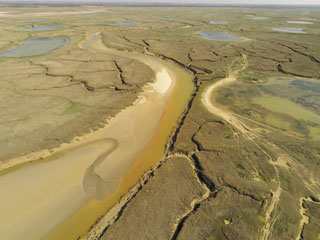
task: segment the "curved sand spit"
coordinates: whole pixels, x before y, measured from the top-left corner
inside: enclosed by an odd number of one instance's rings
[[[65,150],[55,153],[53,161],[42,162],[31,164],[8,173],[0,177],[0,189],[1,193],[0,204],[0,237],[7,240],[14,239],[38,239],[45,236],[91,199],[102,199],[114,192],[119,185],[120,179],[151,140],[155,133],[165,110],[166,104],[175,86],[175,74],[168,68],[155,58],[145,56],[138,54],[118,53],[106,48],[102,43],[99,34],[89,35],[89,41],[82,46],[91,51],[120,55],[141,61],[150,66],[156,73],[156,82],[145,86],[137,101],[130,107],[124,110],[115,117],[102,129],[83,138],[80,142],[71,144]]]
[[[201,100],[204,106],[212,113],[220,117],[235,127],[244,134],[247,138],[251,139],[254,138],[253,133],[249,131],[248,130],[238,119],[238,118],[231,113],[225,111],[219,108],[213,103],[212,98],[214,91],[221,87],[232,83],[236,81],[238,79],[236,78],[238,73],[246,68],[248,64],[247,59],[245,55],[243,55],[244,64],[243,64],[241,69],[235,71],[230,74],[225,78],[209,86],[203,93],[201,97]]]

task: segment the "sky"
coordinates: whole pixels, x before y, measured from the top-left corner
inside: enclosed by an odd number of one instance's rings
[[[309,4],[320,4],[320,0],[302,0],[304,1],[298,0],[14,0],[16,1],[29,2],[27,1],[38,2],[48,2],[46,1],[61,3],[82,2],[90,3],[91,2],[137,2],[146,3],[150,2],[169,3],[200,3],[233,4],[300,4],[304,5]]]

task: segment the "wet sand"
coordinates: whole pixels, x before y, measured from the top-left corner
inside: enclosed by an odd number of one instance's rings
[[[7,172],[0,177],[0,188],[3,196],[0,200],[0,211],[5,217],[0,218],[0,234],[7,239],[36,239],[40,238],[55,239],[74,239],[81,234],[85,233],[91,225],[118,201],[120,197],[134,185],[145,170],[163,157],[166,142],[175,124],[182,112],[187,99],[192,90],[192,85],[190,80],[190,89],[184,94],[179,106],[180,110],[175,113],[168,112],[167,105],[174,103],[170,97],[175,91],[177,75],[167,64],[153,57],[138,54],[118,53],[107,48],[102,44],[99,34],[89,36],[89,40],[85,46],[88,50],[131,57],[147,64],[156,72],[156,82],[145,86],[144,91],[132,106],[124,110],[115,117],[102,129],[83,138],[79,144],[75,142],[67,147],[63,145],[63,150],[48,158],[49,161],[40,161],[19,167]],[[184,73],[183,77],[188,80],[189,75]],[[152,161],[145,161],[146,157],[153,158]],[[166,125],[165,119],[170,120],[170,125]],[[164,117],[170,113],[170,117]]]
[[[85,202],[90,196],[87,191],[83,191],[82,182],[87,169],[100,155],[107,154],[115,150],[117,143],[111,139],[104,139],[85,145],[81,145],[77,147],[61,153],[62,156],[53,161],[37,164],[23,168],[19,171],[15,171],[0,178],[0,187],[2,194],[0,201],[0,210],[1,214],[0,223],[0,230],[1,238],[6,239],[38,239],[44,235],[48,230],[52,229],[59,223],[64,220]]]

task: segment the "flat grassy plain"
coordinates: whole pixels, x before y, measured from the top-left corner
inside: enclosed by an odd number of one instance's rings
[[[41,14],[16,16],[6,14],[0,18],[0,51],[19,44],[22,40],[41,37],[64,37],[69,39],[69,44],[57,50],[40,56],[20,58],[0,58],[1,113],[0,160],[5,160],[43,149],[51,149],[102,126],[108,117],[112,116],[133,102],[144,84],[153,80],[153,72],[144,64],[111,55],[97,54],[78,48],[77,44],[90,32],[102,32],[103,43],[108,47],[118,50],[151,54],[175,64],[194,75],[194,95],[186,105],[186,110],[168,142],[168,149],[160,167],[152,172],[133,198],[120,211],[116,220],[105,229],[102,239],[319,239],[320,219],[319,215],[320,203],[320,141],[318,137],[319,113],[319,91],[311,83],[320,84],[320,10],[296,8],[266,8],[116,7],[71,7],[65,8],[41,6],[16,8],[2,5],[1,12],[31,13],[42,12]],[[232,113],[257,137],[253,140],[247,138],[233,125],[210,113],[201,102],[201,96],[206,88],[240,68],[242,54],[247,56],[249,66],[238,74],[236,83],[219,89],[213,97],[214,102],[224,110]],[[246,39],[242,41],[212,41],[202,38],[199,32],[226,32]],[[23,30],[33,25],[60,25],[63,29],[41,32],[27,32]],[[302,27],[307,34],[298,34],[272,31],[272,27]],[[44,22],[10,22],[15,20],[42,18]],[[114,26],[118,22],[142,22],[133,26]],[[313,23],[307,25],[286,23],[293,20],[309,21]],[[225,21],[229,24],[210,24],[211,20]],[[276,111],[273,107],[280,104],[280,110]]]
[[[65,142],[69,142],[76,137],[84,135],[92,130],[99,129],[105,124],[106,120],[134,102],[143,85],[154,80],[154,74],[150,68],[140,62],[110,55],[93,53],[79,48],[77,44],[85,37],[84,33],[89,28],[83,26],[87,23],[90,27],[89,16],[80,12],[98,10],[67,8],[62,10],[74,12],[74,14],[61,14],[60,8],[35,8],[8,8],[8,12],[21,11],[26,15],[19,18],[14,16],[1,18],[1,32],[0,49],[4,50],[19,45],[24,40],[29,39],[53,37],[63,37],[69,39],[68,44],[54,51],[45,54],[28,57],[17,58],[1,57],[1,108],[4,114],[1,114],[1,149],[0,160],[2,161],[43,149],[57,147]],[[64,27],[58,30],[29,32],[23,30],[33,25],[58,25]],[[40,22],[12,22],[18,19],[24,20],[29,18],[44,19]],[[27,15],[28,11],[39,13],[34,15]]]

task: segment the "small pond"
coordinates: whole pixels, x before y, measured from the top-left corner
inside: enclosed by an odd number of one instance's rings
[[[303,28],[286,27],[285,27],[276,27],[272,28],[272,30],[277,31],[291,33],[304,33],[302,34],[306,33]]]
[[[141,24],[141,22],[129,21],[127,22],[119,22],[111,24],[109,25],[116,26],[130,26],[137,25]]]
[[[61,26],[53,25],[39,25],[41,26],[36,26],[29,28],[23,29],[26,31],[41,31],[54,30],[62,28]]]
[[[213,24],[228,24],[228,21],[221,21],[215,20],[211,20],[210,23]]]
[[[170,17],[162,17],[159,19],[164,20],[176,20],[176,18]]]
[[[20,46],[13,47],[7,50],[1,51],[0,53],[0,57],[22,57],[33,56],[43,54],[57,49],[60,48],[68,43],[70,41],[66,38],[58,37],[54,37],[50,38],[39,38],[24,40]]]
[[[100,13],[92,13],[90,14],[82,14],[79,16],[88,17],[101,16],[103,15]]]
[[[223,32],[200,32],[200,33],[204,39],[218,41],[239,41],[244,40],[244,38],[238,37],[229,33]]]
[[[267,17],[263,17],[256,16],[249,18],[252,20],[265,20],[269,18]]]
[[[287,23],[298,24],[314,24],[312,22],[306,21],[287,21]]]
[[[25,20],[18,20],[12,21],[10,22],[21,23],[27,23],[40,22],[45,20],[43,19],[27,19]]]

